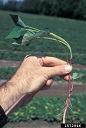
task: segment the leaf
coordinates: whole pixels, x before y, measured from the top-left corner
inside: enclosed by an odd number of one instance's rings
[[[37,32],[35,32],[29,29],[29,31],[26,31],[28,32],[24,34],[22,42],[22,45],[29,45],[29,44],[32,40],[41,36],[47,34],[46,31],[42,30],[41,30]]]
[[[19,38],[21,36],[23,29],[20,27],[16,26],[6,38],[6,39],[15,38]]]
[[[11,44],[15,45],[21,45],[21,44],[23,37],[23,36],[18,37],[20,38],[15,38],[16,41]]]
[[[84,76],[84,74],[73,73],[72,78],[74,80],[80,78]]]
[[[21,26],[19,27],[25,28],[26,26],[23,21],[22,21],[18,15],[16,15],[10,14],[11,18],[12,18],[14,23],[18,26]]]
[[[33,38],[32,38],[34,34],[35,36],[35,34],[29,31],[26,31],[28,32],[24,34],[22,41],[22,45],[29,45],[29,44]]]

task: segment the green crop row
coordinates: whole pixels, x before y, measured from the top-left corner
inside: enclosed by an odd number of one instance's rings
[[[54,97],[50,98],[44,97],[37,97],[35,98],[26,106],[20,109],[19,109],[13,114],[9,117],[9,121],[12,122],[28,121],[31,120],[39,119],[47,121],[53,121],[51,122],[55,121],[60,122],[62,121],[62,114],[61,114],[63,110],[64,103],[66,99],[65,97],[61,98],[63,97]],[[75,95],[71,97],[71,103],[72,105],[70,109],[69,107],[68,113],[66,118],[67,122],[77,122],[75,121],[81,122],[85,122],[86,120],[86,108],[85,103],[86,99],[86,95]]]
[[[52,41],[51,41],[40,39],[39,40],[37,39],[33,41],[32,41],[30,45],[28,46],[22,46],[12,45],[12,43],[16,40],[10,40],[10,42],[7,41],[9,40],[5,40],[4,42],[0,40],[0,50],[8,50],[17,51],[21,51],[26,52],[24,51],[29,51],[36,52],[34,51],[45,52],[60,52],[64,53],[66,51],[63,49],[65,48],[67,52],[69,52],[66,47],[62,48],[64,47],[58,42],[59,43]],[[75,38],[75,43],[73,39],[70,39],[73,41],[69,41],[69,45],[70,44],[73,51],[73,53],[77,53],[84,54],[86,51],[84,42],[83,42],[81,46],[81,42],[78,42]],[[84,41],[84,40],[81,39],[81,41]]]
[[[16,72],[17,68],[10,68],[6,67],[8,68],[0,68],[0,80],[3,79],[10,79],[15,72]]]
[[[47,56],[51,56],[59,58],[65,60],[67,60],[67,54],[68,56],[70,55],[65,53],[51,52],[39,52],[35,51],[31,52],[32,51],[20,52],[18,51],[4,50],[5,51],[1,50],[0,53],[0,59],[5,60],[3,59],[8,60],[19,60],[19,61],[23,60],[23,59],[27,54],[34,55]],[[81,64],[86,65],[86,55],[84,54],[73,54],[73,64]]]
[[[11,78],[14,73],[15,73],[18,68],[19,67],[14,68],[6,67],[8,68],[4,67],[1,67],[0,70],[0,79],[7,79]],[[86,70],[73,69],[72,73],[77,72],[75,73],[82,74],[83,74],[83,77],[80,78],[75,80],[77,82],[86,82]],[[56,81],[61,80],[59,77],[55,77],[54,80]]]

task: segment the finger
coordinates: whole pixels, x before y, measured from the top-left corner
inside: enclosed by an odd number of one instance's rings
[[[44,66],[48,67],[51,66],[49,67],[61,65],[66,65],[67,63],[67,62],[57,58],[53,57],[50,57],[46,56],[44,57],[36,57],[40,60],[39,61],[43,67]]]
[[[41,89],[42,90],[46,90],[50,88],[52,83],[53,83],[53,79],[48,79],[46,83]]]
[[[69,74],[61,76],[60,75],[61,78],[67,81],[68,81],[70,80],[68,79],[72,80],[72,76],[71,75],[69,79],[69,75]]]
[[[44,66],[52,66],[65,65],[67,64],[67,62],[57,58],[53,57],[49,57],[45,56],[47,57],[42,57],[43,65]]]
[[[48,67],[43,67],[45,75],[48,75],[46,77],[48,78],[46,79],[52,78],[54,76],[62,76],[67,74],[71,72],[72,68],[70,65],[62,65],[62,66]]]
[[[53,82],[53,79],[49,79],[48,81],[47,79],[46,86],[50,86]]]

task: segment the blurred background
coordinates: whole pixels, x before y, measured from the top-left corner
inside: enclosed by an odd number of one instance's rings
[[[67,0],[0,0],[0,8],[6,10],[19,11],[29,13],[40,14],[52,16],[56,16],[72,18],[79,19],[84,19],[82,20],[86,19],[86,1],[84,0],[74,0],[76,1],[70,0],[71,1]]]
[[[86,121],[86,0],[0,0],[0,85],[4,82],[11,78],[14,73],[15,73],[23,59],[27,54],[34,55],[49,56],[53,56],[67,61],[66,56],[70,57],[69,56],[69,52],[67,48],[65,53],[62,46],[58,43],[46,40],[40,40],[42,39],[32,41],[30,45],[28,46],[20,46],[12,45],[13,39],[7,40],[5,38],[15,26],[13,22],[10,17],[10,14],[17,14],[22,19],[25,24],[36,28],[43,29],[48,28],[50,32],[52,32],[60,36],[66,40],[71,46],[73,53],[73,70],[71,74],[71,76],[73,72],[77,72],[79,75],[83,73],[84,76],[71,82],[74,86],[73,91],[73,93],[71,97],[71,101],[72,107],[70,104],[70,106],[67,113],[67,123],[72,122],[85,123]],[[67,86],[67,82],[64,81],[57,77],[55,77],[52,86],[49,90],[41,92],[38,93],[28,105],[20,109],[19,109],[9,117],[10,124],[9,122],[5,127],[6,128],[16,127],[20,128],[21,127],[28,128],[28,126],[31,128],[61,128],[60,124],[62,121],[62,116],[64,105],[64,103],[67,97],[67,93],[68,88]]]

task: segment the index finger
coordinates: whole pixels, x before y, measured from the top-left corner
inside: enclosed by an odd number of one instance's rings
[[[53,57],[52,57],[44,56],[46,57],[41,57],[43,65],[42,63],[42,66],[50,67],[62,65],[67,65],[68,63],[67,62],[57,58]]]
[[[43,66],[45,66],[49,67],[50,66],[51,67],[64,65],[68,65],[68,62],[65,61],[54,57],[50,57],[46,56],[44,57],[42,57]],[[60,75],[61,78],[67,81],[69,81],[69,73],[61,76]],[[70,78],[71,79],[72,79],[71,75]]]

